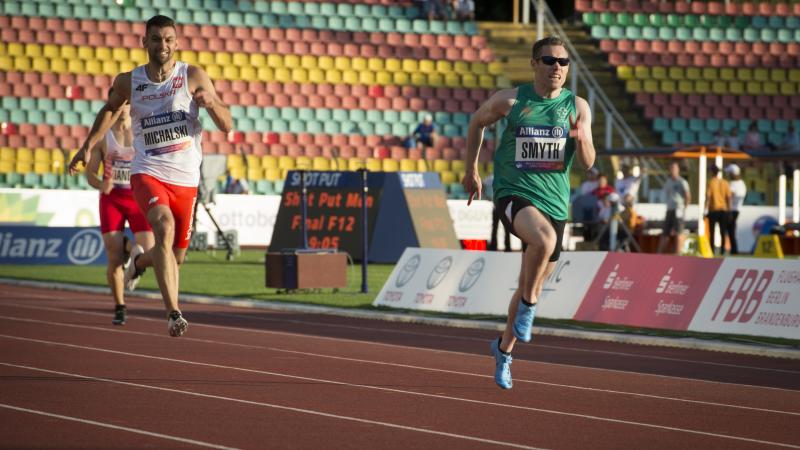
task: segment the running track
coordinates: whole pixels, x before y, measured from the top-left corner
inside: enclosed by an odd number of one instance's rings
[[[792,360],[619,344],[543,336],[515,350],[513,391],[501,391],[492,380],[493,359],[487,354],[491,332],[211,305],[183,304],[190,327],[186,337],[169,338],[160,302],[129,298],[129,321],[124,327],[112,327],[109,296],[0,285],[0,448],[394,448],[401,449],[536,448],[647,449],[668,448],[800,448],[800,362]]]

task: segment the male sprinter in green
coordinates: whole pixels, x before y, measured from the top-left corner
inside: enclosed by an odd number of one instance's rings
[[[474,112],[469,125],[467,140],[466,171],[462,184],[472,199],[481,195],[481,180],[476,166],[485,128],[505,116],[509,121],[494,157],[494,200],[504,226],[523,241],[523,253],[518,287],[511,299],[507,324],[503,336],[491,343],[491,351],[496,360],[495,381],[503,390],[512,388],[511,366],[511,352],[517,339],[529,343],[537,300],[545,280],[552,272],[559,257],[568,208],[570,190],[569,173],[575,154],[587,170],[594,164],[595,154],[591,132],[591,112],[586,101],[563,87],[569,68],[568,53],[561,38],[547,37],[535,43],[532,50],[533,83],[497,92]]]

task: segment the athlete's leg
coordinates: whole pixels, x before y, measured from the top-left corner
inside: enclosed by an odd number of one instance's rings
[[[175,225],[173,216],[169,206],[158,204],[149,209],[146,216],[153,230],[155,243],[152,249],[144,253],[135,262],[137,269],[143,269],[149,265],[153,266],[155,274],[162,296],[165,308],[169,312],[178,310],[178,268],[175,256],[172,249],[175,238]]]
[[[141,246],[145,252],[153,248],[154,244],[154,236],[152,231],[142,231],[134,233],[135,243]]]
[[[123,267],[123,232],[119,231],[113,231],[102,234],[103,240],[108,259],[106,275],[108,284],[111,290],[114,301],[116,305],[124,305]]]

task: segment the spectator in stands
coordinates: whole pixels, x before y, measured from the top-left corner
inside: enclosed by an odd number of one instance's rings
[[[498,249],[497,234],[499,228],[500,216],[500,212],[494,202],[494,191],[493,184],[495,175],[491,174],[483,180],[483,195],[485,199],[493,202],[493,207],[491,235],[488,250],[496,251]],[[510,231],[504,227],[504,250],[507,252],[511,252]]]
[[[127,313],[124,297],[123,266],[128,263],[132,246],[124,234],[126,220],[134,236],[135,244],[148,251],[155,244],[151,227],[137,205],[131,190],[130,181],[130,166],[134,153],[131,126],[130,107],[127,103],[121,109],[115,122],[105,134],[105,138],[92,148],[92,157],[84,172],[89,184],[100,191],[99,200],[99,212],[101,232],[108,259],[106,278],[116,305],[112,325],[125,325]],[[102,177],[98,177],[98,171],[101,161],[103,165]]]
[[[728,230],[728,219],[731,209],[732,196],[728,182],[724,179],[718,176],[720,172],[720,168],[713,164],[710,169],[710,174],[706,194],[707,215],[709,224],[708,237],[712,249],[716,254],[715,238],[716,228],[719,224],[721,239],[720,254],[725,254],[725,240]]]
[[[602,202],[606,196],[615,191],[615,190],[612,186],[608,184],[608,177],[604,174],[600,174],[598,177],[598,187],[593,190],[592,194],[597,198],[598,202]]]
[[[594,190],[598,187],[599,183],[598,182],[599,171],[594,167],[591,167],[586,173],[586,180],[582,182],[578,189],[577,188],[576,196],[579,196],[588,194],[592,194]]]
[[[423,119],[423,122],[418,125],[406,140],[406,147],[411,148],[415,147],[422,150],[425,147],[433,147],[438,136],[437,135],[433,119],[431,114],[426,114]]]
[[[782,151],[800,152],[800,137],[798,133],[793,124],[790,124],[782,142],[778,148]]]
[[[444,21],[448,21],[448,12],[444,0],[420,0],[416,2],[421,14],[420,18],[426,18],[430,21],[437,19],[437,18]]]
[[[746,184],[741,178],[741,171],[738,165],[734,164],[729,164],[725,170],[731,178],[729,185],[732,197],[731,204],[731,208],[727,223],[728,225],[727,231],[730,242],[730,253],[734,255],[738,254],[737,229],[737,221],[740,209],[742,208],[747,191]]]
[[[642,226],[644,222],[644,218],[638,215],[635,210],[635,200],[632,194],[626,194],[623,198],[623,210],[620,215],[622,222],[632,234],[636,235],[640,234],[642,230]]]
[[[184,260],[190,240],[193,205],[197,196],[202,158],[200,109],[204,109],[219,130],[227,134],[232,128],[232,117],[229,108],[219,97],[209,76],[202,68],[176,60],[178,41],[176,24],[171,18],[158,14],[146,22],[142,44],[148,56],[148,63],[116,76],[113,91],[107,103],[101,108],[84,143],[69,165],[70,173],[74,174],[80,165],[92,162],[89,150],[99,141],[112,124],[114,115],[128,102],[131,106],[135,153],[131,167],[131,185],[135,199],[154,230],[155,246],[147,252],[135,245],[124,278],[128,290],[134,289],[146,267],[153,266],[167,314],[169,334],[174,337],[182,336],[188,329],[188,323],[179,309],[179,266]]]
[[[659,242],[658,253],[663,253],[668,243],[671,236],[675,236],[674,245],[670,252],[677,254],[683,243],[683,232],[685,212],[687,206],[691,201],[691,194],[688,182],[680,176],[680,165],[678,161],[673,161],[670,165],[670,176],[662,187],[666,201],[667,209],[661,236]]]
[[[615,182],[615,188],[618,194],[623,198],[629,194],[633,197],[635,203],[638,199],[638,191],[643,175],[643,171],[640,171],[639,176],[633,176],[630,165],[623,165],[621,169],[623,177]]]
[[[460,21],[474,21],[474,13],[475,5],[473,0],[452,0],[452,8],[454,12],[456,19]]]
[[[728,143],[728,138],[722,128],[718,129],[714,136],[714,138],[713,145],[717,147],[726,147]]]
[[[747,151],[754,151],[763,150],[764,148],[759,131],[758,130],[757,125],[754,121],[748,128],[748,131],[745,136],[740,150]]]
[[[226,170],[226,181],[224,191],[225,194],[249,194],[249,184],[245,179],[239,178],[234,177],[230,171],[231,170]]]
[[[731,149],[738,150],[740,149],[741,145],[739,136],[738,127],[733,127],[730,131],[727,138],[725,146]]]
[[[556,37],[546,37],[533,44],[530,62],[532,82],[513,88],[500,89],[481,105],[471,117],[468,128],[465,161],[466,171],[461,182],[471,198],[480,198],[482,187],[478,166],[479,154],[486,127],[506,117],[508,122],[494,157],[494,185],[495,202],[502,213],[501,219],[506,227],[524,243],[518,285],[509,302],[509,313],[502,337],[491,342],[490,348],[495,360],[494,382],[503,389],[512,389],[511,365],[513,358],[511,353],[517,341],[530,342],[537,302],[546,279],[554,271],[561,252],[564,231],[569,212],[569,173],[574,160],[578,160],[587,169],[593,166],[596,154],[591,131],[592,113],[586,100],[564,88],[571,62],[564,41]],[[535,151],[547,147],[550,151]]]

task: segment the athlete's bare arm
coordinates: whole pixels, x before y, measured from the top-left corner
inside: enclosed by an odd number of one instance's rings
[[[101,161],[104,160],[106,152],[106,140],[104,139],[92,148],[90,157],[85,169],[84,173],[89,184],[100,191],[101,193],[108,194],[113,187],[113,182],[111,179],[105,180],[102,177],[98,176],[98,171]]]
[[[596,152],[593,144],[591,127],[592,117],[588,103],[585,99],[576,96],[575,101],[577,116],[574,120],[570,117],[570,136],[575,139],[576,153],[577,158],[586,169],[592,168],[595,160]]]
[[[480,148],[482,144],[485,127],[493,124],[509,114],[516,100],[518,88],[499,90],[483,104],[478,109],[472,116],[468,128],[466,145],[467,149],[465,161],[466,165],[466,171],[462,183],[465,189],[470,195],[468,204],[475,198],[480,199],[482,187],[477,165]]]
[[[205,71],[199,67],[189,66],[188,73],[189,90],[195,102],[201,107],[206,108],[208,112],[218,129],[226,133],[232,130],[232,117],[228,106],[224,104],[217,94],[212,81]]]
[[[75,175],[78,171],[80,164],[88,165],[91,161],[92,154],[88,150],[94,147],[110,128],[119,116],[122,107],[125,103],[130,101],[131,72],[125,72],[120,74],[115,78],[112,89],[107,102],[98,113],[94,123],[86,139],[78,152],[71,160],[68,167],[70,175]]]

